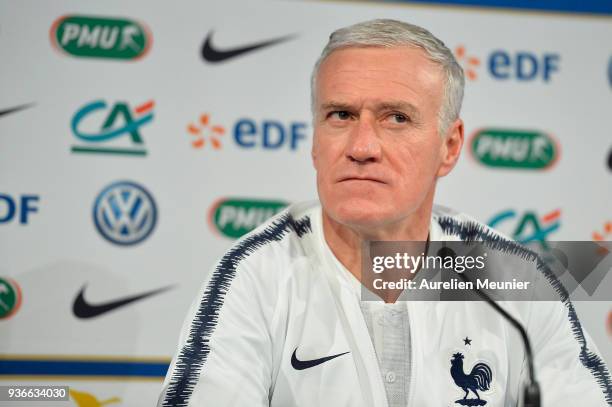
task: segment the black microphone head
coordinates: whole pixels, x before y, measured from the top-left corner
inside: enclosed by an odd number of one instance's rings
[[[540,391],[538,383],[530,383],[525,385],[523,395],[523,407],[541,407],[540,400]]]

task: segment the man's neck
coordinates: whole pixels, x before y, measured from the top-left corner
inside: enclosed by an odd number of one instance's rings
[[[366,241],[427,241],[428,237],[431,217],[431,206],[420,209],[401,221],[384,227],[368,229],[341,224],[332,218],[323,210],[322,216],[324,236],[328,245],[336,257],[357,279],[361,282],[361,258],[362,244]]]

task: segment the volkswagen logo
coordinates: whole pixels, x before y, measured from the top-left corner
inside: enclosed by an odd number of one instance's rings
[[[150,193],[141,186],[133,182],[125,181],[120,181],[107,186],[96,198],[93,210],[93,218],[97,229],[103,237],[114,244],[125,245],[134,245],[146,239],[152,232],[155,226],[157,218],[157,211],[155,203]]]

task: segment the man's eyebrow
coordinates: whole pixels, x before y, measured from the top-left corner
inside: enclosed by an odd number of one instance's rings
[[[330,102],[323,103],[320,108],[320,109],[325,111],[330,110],[350,110],[353,108],[350,104],[341,102],[334,101],[330,101]]]
[[[420,113],[419,109],[414,105],[408,102],[400,101],[392,101],[388,102],[383,102],[375,106],[376,111],[391,110],[396,110],[407,113],[414,116],[418,116]],[[321,104],[320,110],[324,111],[333,110],[345,110],[349,111],[354,109],[354,106],[348,103],[336,101],[332,101]]]
[[[376,106],[376,110],[380,111],[383,110],[395,110],[407,113],[414,116],[418,116],[420,113],[419,109],[414,105],[408,102],[398,101],[391,102],[385,102],[381,103]]]

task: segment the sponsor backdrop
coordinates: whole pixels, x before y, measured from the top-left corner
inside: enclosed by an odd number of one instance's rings
[[[362,20],[385,17],[405,20],[428,28],[453,49],[466,72],[467,82],[463,115],[466,126],[465,154],[453,174],[440,181],[437,202],[466,212],[521,241],[611,240],[612,114],[612,50],[610,46],[612,8],[586,2],[565,2],[566,11],[488,8],[485,0],[472,7],[433,4],[284,1],[152,2],[0,1],[0,261],[0,384],[62,384],[71,386],[69,406],[154,405],[186,312],[213,263],[237,238],[292,202],[317,198],[310,156],[311,138],[309,79],[312,67],[331,30]],[[578,303],[578,312],[608,362],[612,362],[612,302]]]

